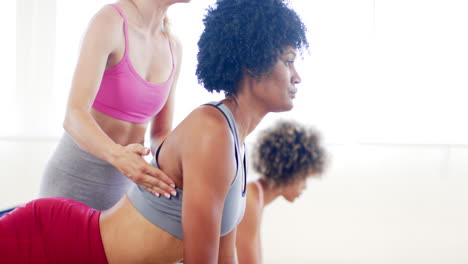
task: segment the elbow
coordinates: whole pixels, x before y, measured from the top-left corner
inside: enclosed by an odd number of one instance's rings
[[[71,122],[70,118],[71,119],[68,112],[67,113],[65,116],[64,120],[62,124],[63,129],[67,132],[69,132],[69,131],[71,127]]]
[[[66,132],[70,133],[73,129],[74,124],[76,121],[74,120],[77,120],[77,115],[79,114],[79,110],[78,109],[74,109],[70,107],[69,107],[66,112],[66,113],[62,126]]]

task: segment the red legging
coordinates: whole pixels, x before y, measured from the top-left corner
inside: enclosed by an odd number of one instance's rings
[[[0,220],[0,263],[6,263],[84,263],[107,263],[99,227],[99,220],[100,212],[80,202],[65,198],[55,197],[34,200],[4,215]]]

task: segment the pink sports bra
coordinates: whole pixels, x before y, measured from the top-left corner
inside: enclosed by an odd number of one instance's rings
[[[169,77],[165,82],[158,84],[151,83],[142,78],[133,67],[129,57],[128,28],[126,17],[119,6],[112,4],[122,16],[124,23],[125,51],[122,60],[117,64],[104,72],[101,84],[92,107],[98,111],[115,118],[129,122],[142,124],[147,122],[162,109],[166,102],[169,94],[173,78],[175,67],[175,62],[171,42],[169,42],[172,60],[172,70]]]

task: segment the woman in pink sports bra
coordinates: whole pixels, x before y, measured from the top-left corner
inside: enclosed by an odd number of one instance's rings
[[[237,263],[235,246],[237,224],[241,221],[245,206],[245,139],[268,113],[292,110],[301,78],[295,66],[297,54],[308,47],[305,26],[293,9],[288,7],[286,0],[217,0],[216,5],[208,8],[203,21],[205,28],[198,41],[197,68],[196,73],[198,80],[207,91],[222,91],[226,98],[220,102],[199,107],[191,112],[166,138],[156,155],[153,164],[163,169],[176,183],[180,189],[178,195],[169,199],[154,196],[135,184],[111,209],[100,212],[74,200],[63,198],[46,198],[33,201],[0,218],[0,259],[17,263],[24,263],[29,260],[35,264],[40,263],[175,263],[181,260],[187,264],[232,264]]]
[[[263,209],[278,197],[282,196],[291,203],[306,189],[306,181],[308,177],[320,175],[324,171],[326,156],[326,152],[320,144],[319,135],[313,129],[292,121],[278,121],[273,127],[265,130],[261,133],[255,146],[252,151],[253,167],[261,176],[259,180],[249,183],[247,187],[247,196],[246,207],[243,219],[237,228],[236,245],[239,264],[250,263],[262,264],[262,255],[260,234]]]
[[[120,0],[114,4],[105,6],[91,19],[83,41],[79,58],[73,78],[65,119],[63,124],[65,131],[54,154],[49,160],[42,178],[40,197],[53,197],[57,196],[71,198],[85,203],[93,208],[100,210],[108,209],[117,202],[134,182],[157,196],[162,195],[168,198],[176,193],[174,182],[161,171],[147,163],[141,156],[150,154],[150,149],[143,146],[146,129],[149,125],[153,151],[172,130],[174,99],[174,92],[180,69],[182,53],[181,43],[169,32],[166,11],[171,5],[191,0]]]

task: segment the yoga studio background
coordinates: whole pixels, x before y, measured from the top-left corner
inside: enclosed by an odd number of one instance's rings
[[[291,0],[292,4],[302,16],[309,29],[310,53],[304,53],[305,60],[297,63],[302,79],[294,110],[288,113],[270,115],[260,128],[264,127],[280,116],[315,125],[322,132],[331,157],[330,167],[320,180],[311,179],[307,190],[293,206],[281,200],[266,208],[262,229],[265,263],[376,264],[436,264],[468,264],[468,128],[467,115],[468,57],[468,2],[461,0]],[[72,74],[78,54],[80,39],[92,14],[109,0],[18,0],[3,1],[0,73],[1,77],[0,182],[0,210],[20,204],[36,197],[43,167],[63,131],[61,127]],[[177,124],[194,107],[207,101],[221,99],[221,95],[209,94],[198,86],[194,73],[196,62],[196,43],[202,28],[202,13],[213,0],[194,0],[189,5],[176,5],[170,13],[173,18],[173,30],[178,33],[184,45],[184,61],[177,92],[175,120]],[[254,133],[248,140],[250,145],[255,137]]]

